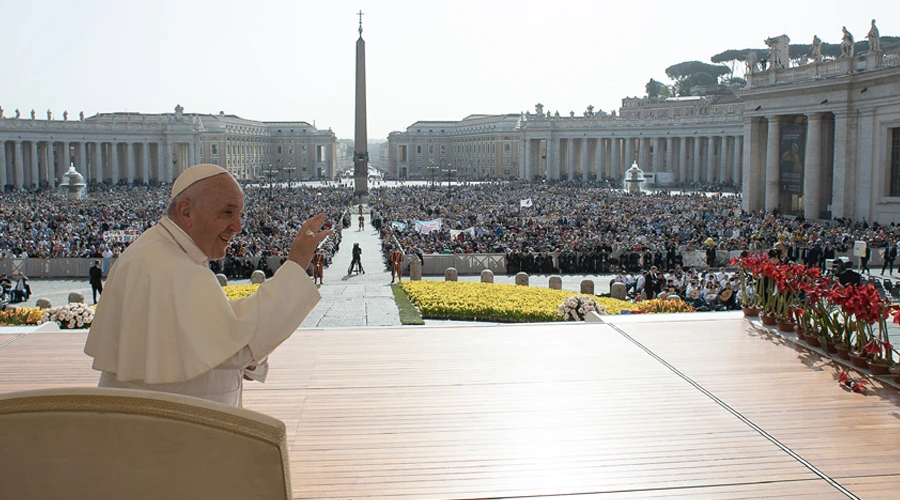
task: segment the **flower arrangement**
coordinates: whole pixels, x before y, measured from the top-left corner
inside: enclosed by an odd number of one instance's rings
[[[558,307],[558,313],[564,320],[583,321],[589,312],[595,312],[599,314],[606,314],[606,308],[600,305],[591,297],[584,295],[576,295],[566,298]]]
[[[638,304],[638,310],[644,313],[654,314],[663,313],[674,313],[695,312],[694,307],[684,301],[671,299],[653,299],[651,300],[643,301]]]
[[[69,304],[48,309],[43,312],[41,319],[41,323],[54,322],[58,324],[60,329],[85,329],[90,327],[94,317],[94,309],[82,303],[71,303]]]
[[[733,258],[730,263],[732,267],[737,266],[740,285],[741,297],[741,306],[744,308],[750,308],[757,309],[762,307],[762,290],[759,290],[763,284],[760,277],[762,267],[768,260],[765,254],[761,253],[757,253]]]
[[[44,310],[36,307],[30,307],[28,308],[22,308],[0,311],[0,326],[11,326],[32,325],[36,325],[40,324],[41,318]]]
[[[452,282],[425,280],[421,281],[403,280],[400,285],[420,312],[423,318],[495,321],[500,322],[540,322],[563,321],[558,311],[559,304],[567,298],[576,294],[571,291],[512,285],[471,282]],[[608,314],[616,314],[625,309],[630,309],[634,307],[632,303],[606,297],[589,296],[599,305],[605,307]]]
[[[251,295],[257,291],[260,285],[258,284],[248,284],[244,285],[232,285],[223,287],[223,290],[226,294],[228,300],[234,300],[246,297]]]

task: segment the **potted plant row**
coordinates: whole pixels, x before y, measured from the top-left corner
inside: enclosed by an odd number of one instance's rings
[[[896,354],[888,338],[887,321],[892,320],[900,325],[900,308],[892,304],[871,285],[843,285],[828,277],[822,276],[818,268],[811,268],[795,263],[780,264],[760,254],[738,257],[731,262],[738,266],[742,293],[742,305],[759,307],[761,321],[767,325],[777,325],[780,330],[792,331],[796,328],[798,336],[812,346],[821,347],[829,353],[850,361],[857,367],[870,369],[874,375],[895,375],[895,381],[900,382]]]

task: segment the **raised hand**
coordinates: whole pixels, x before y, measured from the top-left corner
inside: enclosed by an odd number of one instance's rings
[[[307,268],[318,245],[328,236],[332,234],[333,230],[323,230],[319,231],[325,221],[325,214],[319,214],[307,220],[301,227],[293,242],[288,256],[288,260],[294,261],[304,269]]]

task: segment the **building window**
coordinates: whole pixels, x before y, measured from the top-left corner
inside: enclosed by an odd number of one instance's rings
[[[416,148],[416,153],[418,154],[422,154],[422,147],[421,145],[417,145]]]
[[[218,155],[218,149],[217,144],[212,144],[211,147],[211,154],[214,155]]]
[[[504,146],[504,153],[506,154],[510,154],[511,152],[511,144],[509,143],[505,143]]]
[[[276,148],[276,154],[277,154],[281,155],[283,150],[281,145],[278,145]]]
[[[429,154],[434,154],[434,147],[433,145],[429,145]]]
[[[892,135],[890,161],[890,196],[895,197],[900,197],[900,127],[891,129]]]
[[[446,151],[445,145],[440,145],[440,153],[445,155]]]

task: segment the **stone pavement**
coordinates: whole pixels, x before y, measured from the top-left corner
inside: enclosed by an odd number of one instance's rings
[[[390,285],[390,272],[381,253],[381,242],[378,232],[370,224],[369,208],[363,204],[365,228],[362,232],[358,230],[358,212],[356,206],[351,208],[351,226],[343,230],[339,251],[334,254],[332,264],[324,270],[323,284],[319,289],[322,299],[300,326],[305,328],[384,326],[397,326],[401,325]],[[362,250],[361,260],[365,274],[347,274],[352,258],[352,250],[354,243],[359,243]]]

